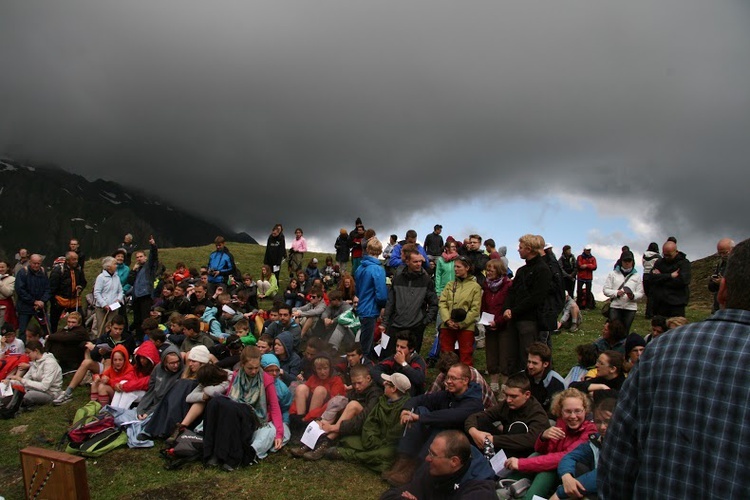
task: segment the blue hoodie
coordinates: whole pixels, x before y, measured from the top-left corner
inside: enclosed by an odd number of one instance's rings
[[[286,359],[282,359],[277,355],[280,362],[280,367],[283,371],[283,373],[280,377],[284,383],[288,386],[295,381],[297,376],[301,370],[301,359],[298,354],[294,351],[294,344],[291,332],[283,331],[275,338],[282,343],[286,351]]]
[[[377,258],[365,254],[355,274],[356,292],[359,302],[357,309],[358,317],[369,318],[379,317],[381,309],[385,306],[388,296],[388,292],[386,284],[385,271]]]

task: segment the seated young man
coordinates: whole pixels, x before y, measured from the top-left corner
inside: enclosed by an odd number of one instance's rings
[[[342,437],[337,446],[328,448],[324,454],[325,459],[338,460],[356,461],[379,473],[385,472],[391,465],[396,455],[397,444],[402,435],[403,427],[400,422],[401,413],[410,397],[409,393],[411,384],[408,378],[399,372],[392,375],[380,375],[384,382],[384,394],[379,398],[375,407],[370,411],[366,417],[359,434]]]
[[[321,316],[321,319],[312,334],[320,334],[334,349],[338,350],[343,342],[353,341],[354,336],[349,328],[338,323],[338,317],[343,313],[351,309],[350,305],[343,301],[343,296],[342,292],[338,290],[334,290],[329,295],[330,303]]]
[[[301,328],[296,322],[292,316],[292,311],[290,307],[285,304],[281,303],[273,307],[278,317],[278,319],[265,327],[264,332],[270,335],[275,339],[283,332],[288,332],[291,334],[293,341],[293,347],[295,351],[299,351],[301,342]]]
[[[269,353],[273,354],[273,347],[274,341],[272,337],[267,334],[263,334],[257,339],[256,346],[262,355]]]
[[[578,305],[574,299],[567,293],[561,317],[558,323],[558,329],[567,329],[572,333],[578,332],[583,319]]]
[[[550,368],[552,354],[548,344],[541,342],[533,342],[527,350],[527,364],[526,373],[531,384],[531,393],[541,404],[551,418],[550,407],[553,396],[565,388],[563,377]]]
[[[357,435],[361,432],[364,421],[367,415],[376,404],[383,391],[373,382],[369,370],[361,364],[352,368],[352,389],[348,390],[345,396],[334,396],[328,402],[319,422],[320,428],[328,433],[320,437],[313,451],[303,445],[302,450],[292,450],[293,456],[301,456],[307,460],[318,460],[324,456],[325,450],[331,446],[340,436]]]
[[[105,369],[109,368],[111,353],[115,346],[123,344],[130,354],[135,350],[135,342],[131,334],[125,331],[125,319],[117,314],[108,325],[105,325],[105,333],[93,342],[86,342],[85,347],[86,351],[83,360],[74,375],[65,391],[53,400],[53,405],[59,405],[66,404],[72,400],[72,391],[81,384],[88,373],[98,377]]]
[[[396,351],[394,355],[383,360],[373,368],[373,378],[378,382],[382,384],[380,375],[384,373],[390,375],[394,373],[401,373],[405,375],[409,378],[411,384],[410,395],[416,396],[424,393],[426,366],[424,359],[415,350],[415,342],[413,336],[407,331],[401,331],[396,336]]]
[[[531,394],[529,379],[523,372],[509,376],[503,387],[505,399],[493,408],[473,414],[468,417],[464,425],[464,429],[479,449],[484,449],[485,440],[489,439],[495,450],[503,449],[508,457],[526,457],[534,451],[534,445],[539,435],[550,426],[547,414],[541,405]]]
[[[561,459],[557,470],[562,482],[550,500],[554,500],[570,498],[580,498],[586,496],[594,498],[597,493],[597,467],[603,440],[616,405],[616,398],[605,398],[596,405],[594,412],[594,423],[597,428],[597,433],[589,437],[589,442],[580,445]]]
[[[183,320],[183,333],[186,335],[179,349],[183,362],[187,362],[188,354],[192,348],[199,345],[203,345],[210,349],[216,344],[207,334],[201,331],[201,327],[200,320],[192,317]]]
[[[83,319],[81,314],[77,312],[71,312],[65,317],[66,325],[55,333],[50,334],[47,340],[46,350],[53,354],[63,370],[68,371],[78,369],[85,356],[85,345],[89,338],[89,334],[83,325]]]
[[[347,390],[352,389],[351,382],[351,369],[356,366],[363,365],[371,372],[375,365],[373,361],[364,356],[362,347],[359,342],[352,342],[345,344],[342,348],[346,355],[346,359],[336,364],[335,369],[343,378]]]
[[[305,348],[302,353],[301,362],[301,371],[297,376],[297,381],[301,383],[313,376],[316,372],[314,362],[318,355],[325,352],[326,348],[325,342],[319,338],[312,338],[305,344]]]
[[[293,383],[298,382],[298,376],[301,372],[302,366],[302,362],[299,356],[295,351],[293,347],[293,341],[291,333],[285,331],[280,333],[274,341],[274,346],[273,350],[280,363],[280,378],[287,386],[291,386]]]
[[[427,393],[433,393],[445,389],[445,378],[450,367],[459,363],[459,355],[453,351],[448,352],[442,352],[436,365],[439,373]],[[469,367],[471,372],[471,381],[476,383],[481,387],[483,404],[486,410],[495,406],[498,402],[493,391],[482,375],[473,367]]]

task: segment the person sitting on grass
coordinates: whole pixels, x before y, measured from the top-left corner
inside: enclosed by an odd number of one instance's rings
[[[307,449],[301,456],[307,460],[318,460],[323,458],[325,452],[340,436],[359,435],[366,417],[375,405],[382,394],[380,387],[373,383],[369,370],[361,364],[352,368],[352,389],[348,390],[345,396],[333,396],[326,405],[326,409],[321,418],[319,425],[327,434],[319,438],[314,450]]]
[[[557,470],[562,482],[550,500],[557,500],[571,498],[596,497],[597,491],[597,467],[603,441],[617,401],[613,398],[605,398],[598,403],[594,411],[594,423],[598,432],[590,436],[588,443],[583,443],[563,457],[560,462]]]
[[[147,392],[141,399],[135,411],[138,420],[145,421],[150,417],[164,397],[176,382],[180,379],[184,366],[180,354],[175,346],[170,345],[161,354],[160,362],[153,370],[150,376],[148,388]]]
[[[234,325],[234,333],[240,338],[242,342],[245,346],[250,345],[255,345],[257,341],[255,336],[250,332],[250,325],[247,319],[244,318],[237,321]]]
[[[183,330],[185,337],[180,347],[180,351],[183,361],[187,361],[189,352],[195,347],[199,345],[202,345],[208,348],[214,347],[215,343],[208,335],[201,330],[201,323],[199,319],[193,317],[183,320]]]
[[[302,362],[299,356],[295,351],[293,347],[293,341],[291,333],[285,331],[280,333],[274,341],[274,353],[280,361],[280,376],[282,381],[288,386],[295,382],[298,382],[297,377],[301,372],[302,366]]]
[[[596,348],[593,344],[579,344],[575,350],[578,360],[577,364],[570,369],[564,380],[566,389],[572,382],[580,382],[596,376],[596,363],[598,356]]]
[[[314,287],[310,291],[309,298],[309,302],[302,306],[292,310],[292,317],[302,326],[301,333],[302,338],[305,338],[317,323],[322,315],[326,310],[326,305],[323,299],[323,288]]]
[[[402,331],[397,333],[396,338],[396,351],[394,355],[383,360],[373,368],[373,378],[380,383],[382,383],[380,375],[384,374],[402,373],[409,378],[411,385],[410,393],[413,397],[424,393],[425,386],[426,366],[424,359],[415,350],[415,343],[414,338],[409,331]]]
[[[313,361],[315,374],[309,377],[305,382],[298,385],[295,390],[294,401],[290,409],[290,420],[292,424],[292,429],[301,428],[311,421],[319,418],[325,410],[326,403],[333,397],[345,394],[344,384],[340,376],[333,374],[333,366],[329,356],[324,352],[320,352]]]
[[[624,324],[618,320],[606,320],[602,330],[602,336],[593,342],[599,353],[609,350],[615,350],[623,354],[624,354],[624,343],[627,336],[627,331]]]
[[[241,368],[232,374],[229,387],[224,397],[215,397],[210,399],[206,407],[204,422],[204,457],[208,466],[219,466],[229,473],[240,466],[254,464],[266,456],[271,447],[277,450],[282,448],[284,431],[280,407],[273,377],[261,370],[261,355],[256,347],[248,346],[243,349],[241,359]]]
[[[56,332],[49,335],[47,341],[46,350],[55,356],[64,372],[74,370],[79,367],[85,356],[85,344],[89,339],[89,334],[83,324],[83,318],[80,313],[75,311],[68,314],[65,318],[65,326]]]
[[[305,304],[306,301],[305,296],[301,291],[299,287],[299,283],[296,277],[291,277],[284,294],[284,300],[285,304],[293,308],[298,308]]]
[[[527,458],[512,457],[507,459],[504,465],[507,469],[518,472],[511,475],[511,479],[531,478],[532,482],[531,486],[527,491],[524,498],[530,500],[536,495],[546,498],[553,492],[558,483],[557,468],[561,459],[568,453],[583,443],[588,442],[589,436],[595,432],[595,425],[590,421],[586,420],[586,416],[589,410],[589,399],[585,394],[575,388],[569,388],[557,394],[553,400],[551,409],[553,414],[558,417],[555,425],[547,429],[538,437],[534,447],[535,453]]]
[[[264,333],[271,335],[274,339],[278,337],[280,333],[287,331],[291,334],[293,341],[293,347],[296,352],[299,348],[301,343],[301,328],[292,316],[292,309],[285,304],[281,303],[274,307],[277,319],[265,326]]]
[[[274,341],[272,337],[267,334],[262,334],[258,339],[256,343],[257,348],[258,348],[262,355],[269,354],[267,353],[273,354],[273,347]]]
[[[373,409],[366,416],[359,434],[342,437],[339,442],[337,447],[331,447],[324,453],[324,457],[331,460],[343,460],[359,462],[378,473],[383,473],[391,466],[396,455],[397,444],[402,435],[403,428],[400,422],[401,414],[405,404],[410,398],[409,394],[411,384],[408,378],[399,372],[392,375],[382,374],[384,392]]]
[[[264,264],[261,268],[260,278],[256,281],[257,289],[257,296],[259,299],[263,299],[267,298],[272,299],[276,296],[279,290],[278,287],[278,281],[275,275],[271,270],[269,265]]]
[[[450,367],[459,363],[459,357],[457,353],[453,352],[441,352],[436,367],[439,372],[427,393],[434,393],[445,389],[445,378]],[[477,383],[480,387],[482,391],[482,399],[485,410],[491,408],[497,405],[498,401],[490,386],[479,372],[473,367],[469,367],[471,372],[471,382]]]
[[[551,416],[550,408],[553,396],[564,389],[564,379],[555,371],[551,369],[552,355],[551,350],[547,344],[542,342],[534,342],[527,349],[527,362],[526,373],[531,384],[531,393],[542,405]]]
[[[600,354],[596,363],[597,373],[597,377],[580,382],[574,382],[570,386],[588,394],[593,397],[595,391],[619,391],[624,383],[625,379],[623,367],[624,363],[624,356],[618,351],[609,350]]]
[[[495,450],[504,450],[506,456],[515,457],[526,457],[534,451],[534,445],[538,437],[550,425],[547,415],[540,403],[530,393],[530,382],[524,373],[510,375],[503,387],[505,399],[494,407],[483,412],[475,413],[468,417],[464,425],[465,431],[479,449],[483,449],[485,445],[485,440],[489,439]]]
[[[122,344],[130,353],[135,350],[135,342],[131,334],[125,331],[125,321],[120,315],[113,317],[106,332],[96,340],[85,344],[86,351],[84,359],[76,371],[64,392],[53,401],[53,405],[61,405],[71,402],[73,390],[80,385],[88,374],[99,376],[109,366],[111,353],[115,346]]]
[[[289,412],[293,399],[293,395],[289,388],[280,378],[281,371],[280,367],[280,363],[277,357],[272,353],[261,354],[261,368],[275,379],[274,385],[276,390],[283,421],[284,431],[282,445],[286,445],[291,438],[291,431],[289,425]],[[271,453],[277,451],[276,449],[270,449]]]
[[[319,338],[312,338],[306,343],[305,348],[302,353],[301,364],[301,371],[297,376],[297,380],[300,384],[315,374],[315,369],[314,362],[319,353],[325,352],[326,347],[325,342]]]
[[[663,316],[658,315],[654,315],[651,319],[651,333],[646,335],[645,340],[647,344],[656,338],[664,333],[670,329],[667,325],[667,319]]]
[[[364,356],[363,350],[361,344],[358,342],[349,342],[342,347],[343,352],[345,353],[346,359],[336,364],[335,369],[342,376],[347,391],[352,389],[351,380],[351,371],[353,367],[360,365],[365,366],[370,373],[375,365],[373,361]]]
[[[17,412],[21,405],[26,406],[42,405],[51,403],[62,391],[62,370],[52,354],[44,352],[44,349],[40,342],[30,341],[25,345],[26,354],[31,362],[28,371],[22,376],[17,374],[9,376],[4,382],[11,385],[14,390],[14,395],[7,407],[0,412],[1,418],[12,418]]]
[[[90,400],[99,402],[103,407],[110,403],[112,399],[116,389],[121,392],[131,378],[134,370],[129,360],[130,355],[125,347],[120,344],[113,349],[110,359],[110,366],[102,372],[101,376],[95,375],[90,388]]]
[[[623,367],[624,374],[628,374],[633,369],[645,349],[646,343],[645,339],[638,334],[634,332],[629,334],[625,342],[626,360]]]

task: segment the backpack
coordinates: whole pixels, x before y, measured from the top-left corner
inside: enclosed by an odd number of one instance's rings
[[[69,453],[76,453],[85,457],[96,458],[100,457],[108,452],[127,444],[128,440],[127,434],[123,431],[112,427],[91,436],[86,440],[80,444],[79,448],[73,450],[73,452],[69,451]]]
[[[97,401],[89,401],[75,412],[72,422],[67,431],[63,435],[58,443],[57,449],[61,451],[70,440],[69,433],[77,430],[86,425],[99,420],[98,416],[101,410],[101,404]]]
[[[92,421],[68,432],[68,437],[70,442],[69,447],[73,447],[76,448],[93,436],[99,433],[109,429],[115,428],[114,417],[104,413],[103,416],[99,417]]]
[[[175,470],[181,468],[184,464],[195,461],[201,461],[203,457],[203,436],[188,429],[186,429],[178,435],[172,448],[162,450],[161,454],[166,460],[165,468],[168,470]]]

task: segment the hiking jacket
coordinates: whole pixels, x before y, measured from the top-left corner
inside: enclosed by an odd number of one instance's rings
[[[234,270],[235,265],[233,256],[225,246],[220,250],[216,250],[211,253],[209,257],[208,264],[209,271],[208,276],[208,282],[216,284],[225,283],[232,274]],[[217,276],[213,276],[213,271],[220,271]]]
[[[561,429],[565,432],[565,438],[557,440],[548,440],[542,439],[541,433],[537,439],[534,448],[539,455],[527,458],[520,458],[518,461],[518,472],[527,473],[531,472],[535,473],[547,471],[556,471],[560,461],[567,453],[573,450],[583,443],[587,443],[590,435],[596,433],[596,428],[593,422],[585,420],[578,429],[572,430],[567,426],[562,418],[558,418],[556,422],[555,426]]]
[[[596,258],[592,255],[587,256],[584,254],[582,254],[577,257],[577,264],[578,270],[577,279],[580,281],[585,281],[590,282],[593,278],[593,273],[597,268],[597,263]],[[582,266],[586,266],[585,268]]]
[[[644,295],[644,291],[641,276],[634,266],[630,273],[625,275],[618,269],[610,272],[605,280],[603,288],[603,292],[605,296],[611,299],[611,307],[617,309],[637,311],[637,303]],[[620,297],[617,297],[617,292],[621,285],[625,282],[626,276],[630,276],[624,286],[633,292],[633,297],[631,300],[626,293]]]
[[[16,308],[18,314],[34,314],[34,301],[48,302],[51,297],[50,284],[43,268],[36,272],[32,271],[28,266],[22,268],[16,273],[15,290],[18,296]]]
[[[382,387],[383,381],[381,375],[384,374],[392,375],[394,373],[400,373],[407,376],[411,384],[410,393],[413,396],[419,395],[423,393],[425,388],[426,368],[426,364],[424,360],[417,352],[413,352],[410,358],[406,361],[407,365],[405,366],[396,363],[392,355],[380,362],[371,370],[373,379]]]
[[[420,268],[419,273],[413,273],[407,270],[393,277],[383,318],[382,325],[400,330],[419,325],[433,324],[437,313],[438,299],[433,282],[428,273]]]
[[[349,261],[349,254],[348,235],[339,235],[335,242],[334,246],[336,253],[336,262],[340,262],[345,263]]]
[[[282,261],[287,257],[285,242],[285,238],[282,232],[277,236],[269,235],[267,242],[263,263],[272,267],[272,271],[274,266],[280,266]]]
[[[66,262],[61,266],[55,266],[51,271],[49,279],[51,295],[63,297],[69,299],[73,299],[77,296],[76,289],[72,287],[73,283],[71,272],[75,276],[76,286],[80,286],[82,289],[86,287],[87,283],[84,273],[80,266],[71,269]]]
[[[443,238],[440,234],[436,234],[434,231],[427,235],[424,242],[424,246],[425,250],[428,255],[436,257],[441,255],[444,249],[444,243]]]
[[[55,398],[59,396],[62,392],[62,371],[54,356],[50,353],[44,353],[39,360],[30,362],[28,372],[23,376],[22,383],[26,390],[33,390],[45,393]]]
[[[88,332],[85,327],[80,325],[68,330],[65,328],[59,330],[55,333],[49,335],[45,346],[47,351],[53,354],[60,365],[63,367],[71,369],[77,369],[85,357],[85,345],[89,338]]]
[[[506,402],[502,401],[494,407],[471,415],[466,419],[464,430],[468,433],[471,428],[483,429],[495,422],[500,422],[503,428],[497,432],[493,432],[493,444],[496,449],[503,449],[508,456],[526,456],[533,452],[536,441],[539,435],[550,426],[547,414],[542,406],[534,397],[530,397],[524,405],[516,410],[510,409]]]
[[[552,278],[552,273],[548,265],[541,256],[536,256],[526,261],[525,265],[518,269],[503,308],[504,311],[510,309],[512,314],[511,321],[536,321],[550,289]]]
[[[678,252],[677,256],[673,260],[668,260],[662,257],[655,262],[650,278],[651,288],[659,302],[671,305],[687,305],[689,298],[689,287],[691,279],[691,264],[683,252]],[[672,272],[679,270],[679,275],[675,278],[671,277]],[[661,274],[654,274],[653,270],[659,270]]]
[[[419,420],[422,425],[434,425],[442,429],[458,429],[463,430],[466,418],[473,414],[483,410],[481,389],[477,383],[470,382],[466,391],[462,394],[457,396],[447,391],[425,394],[412,398],[406,405],[419,413]]]
[[[562,272],[563,278],[569,281],[575,281],[577,277],[577,260],[574,255],[570,254],[569,256],[562,255],[558,260],[558,262]]]
[[[103,308],[116,302],[124,302],[123,290],[120,279],[117,273],[111,275],[107,270],[103,270],[97,277],[95,281],[93,293],[96,307]]]
[[[281,342],[285,349],[286,353],[286,360],[277,355],[280,363],[280,369],[284,371],[280,376],[281,380],[288,386],[293,382],[297,380],[297,375],[301,372],[302,364],[301,359],[294,349],[294,341],[292,337],[292,334],[287,331],[282,331],[276,338]]]
[[[507,320],[503,318],[503,307],[506,300],[512,284],[511,280],[504,276],[501,284],[497,290],[493,292],[488,286],[486,281],[482,284],[481,313],[488,313],[494,315],[495,326],[490,330],[501,330],[505,328]],[[491,329],[487,325],[486,329]]]
[[[441,294],[439,301],[439,312],[441,321],[444,323],[449,320],[453,309],[461,308],[467,312],[465,319],[459,324],[460,330],[474,331],[476,320],[480,317],[482,288],[478,283],[475,276],[471,275],[464,279],[457,278],[453,281],[448,283]]]
[[[356,401],[362,405],[363,411],[353,418],[341,422],[339,431],[341,436],[354,435],[360,435],[365,421],[368,415],[378,402],[383,393],[382,389],[372,381],[370,384],[363,392],[359,393],[353,390],[349,391],[347,395],[349,401]]]
[[[435,289],[438,296],[441,294],[447,284],[448,283],[455,280],[455,274],[454,267],[455,259],[447,261],[442,256],[436,260],[435,279]]]
[[[377,258],[366,254],[362,259],[360,265],[357,269],[355,276],[356,289],[359,300],[357,311],[359,317],[370,318],[379,317],[381,308],[385,307],[388,297],[388,291],[385,279],[385,271]]]

